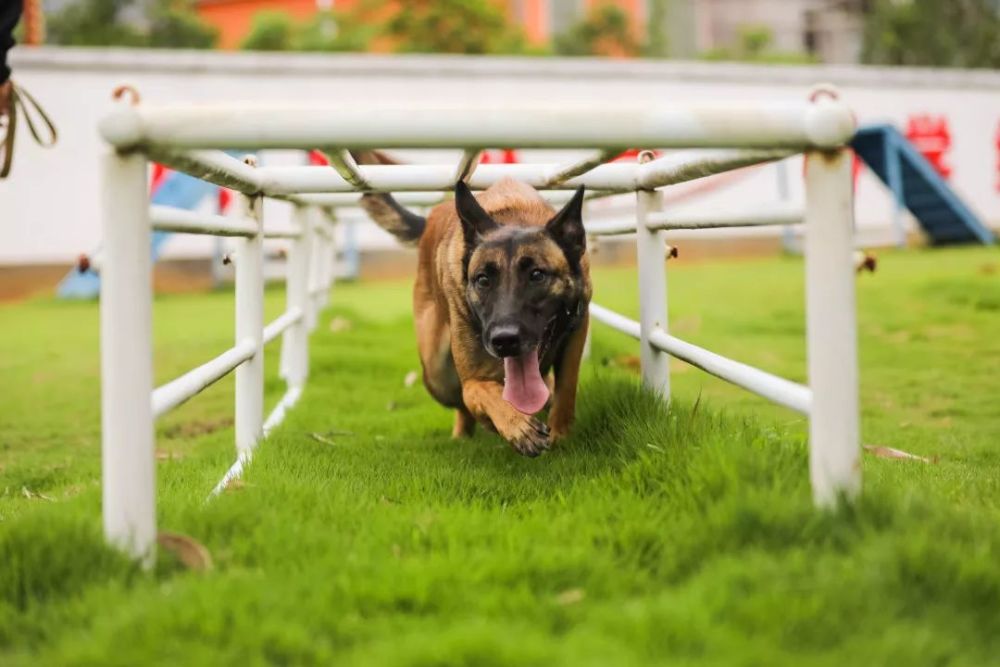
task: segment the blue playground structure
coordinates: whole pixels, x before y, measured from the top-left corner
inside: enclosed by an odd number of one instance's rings
[[[153,186],[151,204],[170,206],[190,210],[195,208],[207,197],[217,193],[217,187],[201,180],[179,172],[170,172],[158,183]],[[67,274],[57,287],[57,297],[68,299],[93,299],[98,297],[100,292],[100,275],[91,268],[82,269],[75,267]],[[154,262],[159,258],[167,241],[172,234],[168,232],[153,232],[151,248],[152,258]]]
[[[851,144],[855,152],[888,187],[893,194],[896,204],[895,226],[900,232],[900,242],[905,242],[902,232],[901,210],[903,206],[910,211],[922,227],[932,245],[943,245],[969,243],[993,244],[996,240],[993,232],[983,224],[911,142],[894,127],[886,123],[859,128]]]

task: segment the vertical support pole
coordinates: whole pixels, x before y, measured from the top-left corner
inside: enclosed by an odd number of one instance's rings
[[[884,156],[886,167],[888,185],[893,197],[893,211],[892,224],[897,247],[906,247],[906,232],[903,219],[904,197],[900,159],[900,152],[895,144],[893,133],[887,133],[883,144]]]
[[[812,151],[806,154],[806,219],[805,260],[806,270],[808,375],[813,397],[810,414],[810,474],[815,505],[826,508],[835,507],[840,497],[852,498],[860,492],[861,480],[859,434],[858,368],[856,329],[853,224],[853,199],[851,175],[851,152],[845,148],[830,152]]]
[[[155,493],[155,443],[151,396],[153,388],[152,353],[152,316],[151,241],[146,160],[141,154],[120,155],[112,153],[104,157],[102,190],[103,238],[100,303],[102,396],[102,492],[104,533],[109,542],[151,567],[155,558],[156,528]]]
[[[262,436],[263,416],[264,354],[262,336],[264,323],[263,310],[263,264],[262,197],[242,195],[237,196],[242,216],[256,223],[258,234],[250,238],[240,238],[237,244],[237,257],[235,273],[236,307],[235,339],[237,343],[249,340],[254,343],[255,351],[254,356],[236,368],[235,376],[235,430],[237,454],[241,457],[248,456]],[[245,160],[250,166],[255,166],[255,160],[249,155]]]
[[[286,291],[286,309],[298,309],[303,313],[303,317],[284,332],[282,344],[282,375],[289,387],[303,387],[308,376],[309,358],[308,350],[309,328],[309,260],[310,252],[308,230],[309,226],[308,211],[305,207],[297,206],[294,211],[293,218],[296,227],[301,231],[301,235],[292,241],[287,262]]]
[[[775,163],[777,191],[779,201],[786,204],[790,198],[790,192],[787,160],[781,160]],[[797,253],[795,245],[795,231],[791,225],[785,225],[782,229],[782,244],[785,252],[790,253]]]
[[[639,190],[637,194],[637,259],[639,276],[641,367],[644,385],[660,394],[666,402],[670,400],[669,358],[667,354],[653,347],[650,341],[650,334],[656,329],[668,330],[666,259],[666,233],[662,230],[651,230],[646,226],[649,215],[662,209],[662,194],[656,191]],[[650,151],[643,151],[639,157],[639,162],[648,162],[654,157]]]

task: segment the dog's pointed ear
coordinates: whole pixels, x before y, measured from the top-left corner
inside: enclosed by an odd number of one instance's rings
[[[584,187],[580,186],[570,200],[546,225],[546,231],[562,249],[571,263],[578,262],[586,250],[586,235],[582,219],[582,210],[584,198]]]
[[[498,223],[492,219],[481,206],[465,182],[459,180],[455,186],[455,201],[457,213],[462,225],[464,235],[467,245],[475,245],[480,239],[499,227]]]

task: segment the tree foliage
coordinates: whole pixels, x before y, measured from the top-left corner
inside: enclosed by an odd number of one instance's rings
[[[449,53],[468,54],[515,53],[523,50],[524,41],[519,29],[509,24],[503,11],[488,0],[412,0],[405,3],[392,3],[391,13],[383,25],[382,34],[390,40],[397,51],[416,53]]]
[[[640,52],[640,44],[633,34],[628,14],[621,8],[609,2],[605,2],[591,9],[586,16],[561,35],[556,36],[554,44],[556,52],[563,55],[577,56],[598,55],[635,56]]]
[[[865,63],[892,65],[961,67],[1000,67],[1000,8],[991,0],[876,0],[866,20],[862,58]]]
[[[81,0],[67,6],[47,19],[47,41],[57,44],[76,46],[146,46],[166,48],[211,48],[216,43],[217,31],[201,20],[193,10],[192,0],[155,0],[151,2],[138,2],[134,0]]]

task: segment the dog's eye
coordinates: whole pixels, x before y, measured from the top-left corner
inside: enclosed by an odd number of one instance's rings
[[[534,283],[539,283],[543,281],[546,276],[545,272],[540,269],[534,269],[529,276],[530,281]]]
[[[490,281],[489,277],[485,274],[480,274],[475,277],[474,281],[475,285],[478,289],[487,289],[490,285]]]

